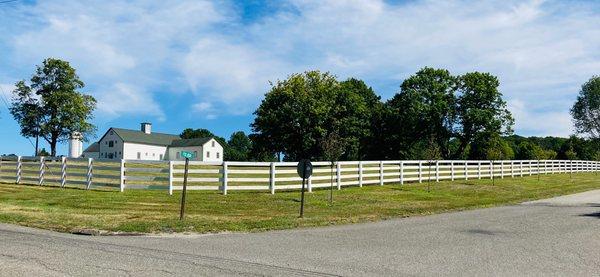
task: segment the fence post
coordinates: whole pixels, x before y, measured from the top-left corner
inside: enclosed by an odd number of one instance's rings
[[[400,173],[399,180],[400,178],[400,183],[401,185],[404,184],[404,176],[403,172],[404,166],[403,168],[404,162],[402,161],[400,161],[399,167]]]
[[[339,162],[340,161],[336,162],[336,172],[337,188],[339,190],[341,190],[341,166]]]
[[[312,175],[308,177],[307,180],[307,190],[308,192],[312,192]]]
[[[169,195],[172,195],[173,193],[173,180],[174,172],[173,174],[174,169],[174,165],[173,161],[170,160],[169,163]],[[122,182],[122,187],[124,190],[124,177],[123,175]],[[124,167],[124,162],[122,159],[122,167]],[[123,171],[124,173],[124,170]]]
[[[63,188],[66,184],[67,172],[66,174],[67,166],[67,159],[66,157],[62,157],[61,162],[61,188]]]
[[[422,183],[422,161],[419,161],[418,166],[418,182],[421,183]]]
[[[45,160],[44,156],[41,156],[40,159],[40,165],[39,176],[39,180],[38,185],[43,185],[44,181],[44,176],[45,170],[44,165],[45,167]]]
[[[494,172],[493,167],[493,161],[490,161],[489,164],[489,169],[490,179],[493,179],[494,175],[493,177]]]
[[[223,163],[222,182],[222,193],[223,195],[227,195],[228,181],[228,164],[225,160]],[[310,184],[309,186],[309,191],[310,189]]]
[[[383,161],[380,161],[379,164],[380,181],[380,186],[383,186],[384,182],[384,166]]]
[[[528,163],[529,167],[529,176],[532,176],[533,172],[531,171],[533,171],[533,167],[532,165],[533,161],[531,160],[530,159]]]
[[[481,163],[479,160],[478,165],[478,170],[477,175],[478,179],[481,179]]]
[[[21,180],[22,170],[22,157],[20,156],[19,155],[17,159],[16,172],[16,184],[19,184]]]
[[[275,163],[271,162],[270,165],[270,179],[269,186],[270,192],[271,194],[275,194],[275,176],[276,170]]]
[[[125,164],[124,159],[121,159],[120,162],[120,192],[124,192],[125,186]],[[169,167],[169,194],[172,195],[171,173],[171,167]]]
[[[505,161],[503,160],[500,161],[501,173],[501,179],[504,179],[504,165]]]
[[[363,185],[363,165],[362,161],[359,161],[358,167],[359,179],[359,187],[362,187]]]
[[[435,166],[436,164],[435,178],[436,176],[436,182],[439,182],[439,161],[436,161]]]
[[[454,181],[455,176],[454,161],[451,161],[450,165],[451,167],[451,181]]]
[[[465,160],[464,163],[464,174],[465,180],[468,180],[468,172],[469,174],[468,170],[469,172],[468,167],[468,161]]]
[[[91,185],[92,185],[93,171],[93,158],[88,158],[88,165],[87,178],[87,182],[86,189],[90,189]]]
[[[523,177],[523,162],[522,160],[518,161],[520,162],[520,168],[519,166],[520,170],[519,170],[520,172],[520,177]]]

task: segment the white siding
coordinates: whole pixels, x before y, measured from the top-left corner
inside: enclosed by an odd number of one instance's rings
[[[126,142],[124,145],[125,149],[124,150],[124,159],[138,159],[138,153],[140,153],[139,159],[144,160],[161,160],[161,155],[163,156],[162,160],[166,159],[167,146],[162,146],[141,144],[133,143]]]
[[[123,140],[115,133],[110,128],[106,134],[99,142],[99,159],[111,159],[111,153],[112,155],[112,159],[122,159],[124,152],[124,148]],[[114,146],[110,147],[110,142],[112,142]]]
[[[208,141],[208,142],[204,144],[202,148],[203,152],[202,161],[218,162],[223,161],[223,147],[214,139],[212,139]]]
[[[180,152],[182,151],[186,151],[194,153],[195,151],[196,156],[193,160],[202,161],[202,156],[203,152],[201,146],[191,146],[189,147],[170,147],[168,151],[168,159],[171,160],[184,160],[186,159],[182,158]],[[179,155],[176,154],[179,153]]]

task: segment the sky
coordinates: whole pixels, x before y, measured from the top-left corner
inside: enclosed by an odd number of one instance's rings
[[[499,77],[502,92],[516,120],[515,134],[529,136],[568,136],[574,132],[569,111],[583,83],[600,71],[600,1],[442,1],[322,0],[176,1],[80,1],[54,0],[50,1],[0,0],[0,95],[9,102],[15,81],[30,78],[35,69],[46,57],[68,60],[86,85],[82,91],[95,97],[98,103],[93,122],[98,127],[97,140],[110,127],[138,129],[140,122],[153,122],[153,131],[178,134],[185,128],[206,128],[225,138],[238,129],[249,133],[254,111],[273,82],[284,79],[291,74],[311,70],[330,71],[341,80],[351,77],[362,79],[385,100],[397,93],[403,80],[425,66],[448,69],[453,75],[474,71],[489,72]],[[33,154],[32,141],[19,136],[19,129],[4,103],[0,103],[0,153]],[[66,154],[66,144],[61,144],[58,154]]]

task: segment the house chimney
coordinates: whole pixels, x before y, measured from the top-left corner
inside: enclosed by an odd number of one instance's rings
[[[150,123],[144,122],[146,123],[141,123],[141,131],[147,134],[151,134],[151,128],[152,124]]]

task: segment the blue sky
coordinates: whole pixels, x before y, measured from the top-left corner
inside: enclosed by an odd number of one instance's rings
[[[394,95],[403,79],[425,66],[446,68],[455,74],[478,70],[492,73],[500,78],[502,91],[516,119],[516,133],[523,135],[552,135],[567,136],[573,132],[568,112],[583,82],[600,71],[600,1],[388,1],[374,0],[322,1],[203,1],[76,1],[54,0],[50,1],[18,1],[0,4],[0,92],[8,99],[14,83],[20,79],[29,79],[36,65],[48,56],[70,61],[86,85],[84,92],[94,95],[98,101],[94,122],[98,127],[100,136],[109,127],[139,128],[139,122],[151,121],[156,131],[178,133],[185,128],[206,128],[226,138],[235,130],[249,131],[252,114],[269,87],[269,82],[284,78],[292,73],[315,69],[332,72],[341,79],[356,77],[364,80],[386,100]],[[0,153],[32,154],[30,141],[19,136],[19,130],[3,103],[0,103]],[[66,145],[60,145],[58,154],[65,153]]]

